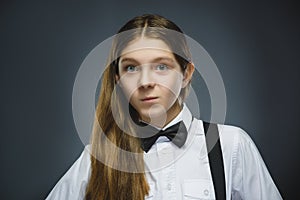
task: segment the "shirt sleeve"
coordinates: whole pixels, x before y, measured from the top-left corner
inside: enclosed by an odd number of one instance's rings
[[[233,160],[233,186],[232,199],[255,200],[282,200],[282,198],[270,175],[266,166],[257,148],[252,140],[246,132],[239,128],[239,133],[237,136],[237,141],[235,145],[235,148]]]
[[[84,199],[85,191],[86,186],[88,181],[90,168],[90,156],[89,152],[88,147],[86,147],[80,156],[71,167],[58,182],[49,194],[46,199],[47,200],[77,200]]]

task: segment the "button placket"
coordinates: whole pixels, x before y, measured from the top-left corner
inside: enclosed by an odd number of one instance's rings
[[[175,164],[171,164],[170,166],[163,170],[165,181],[166,179],[165,183],[166,193],[166,199],[176,199],[176,192],[175,188],[176,178],[176,173],[175,168],[176,170]]]

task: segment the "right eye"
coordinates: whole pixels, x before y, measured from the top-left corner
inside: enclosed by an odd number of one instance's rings
[[[125,67],[126,72],[133,72],[138,71],[138,67],[133,65],[129,65]]]

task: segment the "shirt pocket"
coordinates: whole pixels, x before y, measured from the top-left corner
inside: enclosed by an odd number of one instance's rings
[[[155,183],[153,182],[148,182],[150,188],[149,195],[147,196],[145,196],[145,200],[154,200],[155,198],[154,199],[155,195],[154,196],[155,192]]]
[[[186,179],[188,180],[184,180],[183,187],[183,199],[186,200],[215,200],[214,192],[213,187],[211,180],[201,179]]]

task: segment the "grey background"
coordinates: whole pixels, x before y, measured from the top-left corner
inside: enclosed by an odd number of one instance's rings
[[[297,128],[299,117],[299,43],[299,7],[295,1],[225,1],[171,1],[167,0],[163,1],[78,1],[1,1],[0,8],[1,104],[1,161],[0,168],[1,174],[0,199],[44,199],[54,185],[81,153],[83,146],[75,129],[72,113],[72,89],[76,74],[84,58],[98,44],[115,33],[130,18],[145,13],[155,13],[160,14],[174,21],[191,37],[198,41],[209,53],[217,65],[223,77],[227,93],[228,105],[226,124],[238,125],[248,132],[257,145],[274,180],[285,199],[295,199],[300,197],[299,186],[299,132]],[[201,81],[195,78],[194,87],[201,90]],[[203,119],[207,118],[209,113],[204,109]]]

